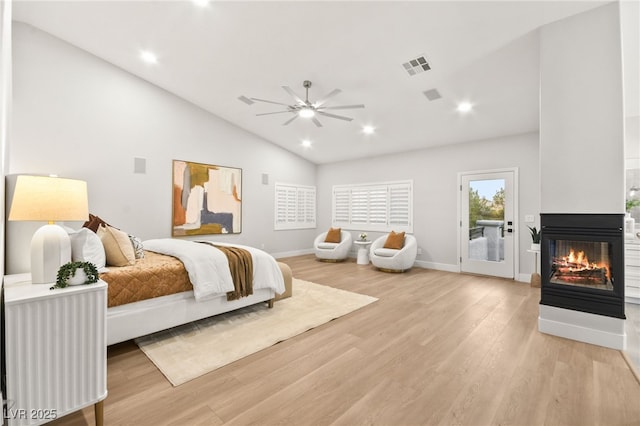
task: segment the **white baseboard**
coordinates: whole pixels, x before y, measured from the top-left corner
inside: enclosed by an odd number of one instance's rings
[[[539,331],[544,333],[592,344],[619,350],[624,350],[626,346],[625,320],[599,315],[544,305],[539,305]]]
[[[272,256],[277,259],[280,258],[297,256],[310,254],[314,254],[315,252],[313,248],[308,249],[296,250],[291,251],[275,253],[271,253]]]
[[[420,260],[416,260],[413,266],[425,269],[431,269],[449,272],[459,273],[460,271],[459,265],[434,262]],[[308,249],[297,250],[277,253],[272,253],[272,256],[277,259],[280,258],[311,254],[316,253],[312,247]],[[519,274],[516,278],[517,281],[526,283],[530,283],[530,274]],[[352,250],[349,251],[348,258],[357,258],[357,250]]]
[[[458,265],[433,262],[417,260],[414,264],[414,266],[427,269],[431,269],[450,272],[460,272]]]

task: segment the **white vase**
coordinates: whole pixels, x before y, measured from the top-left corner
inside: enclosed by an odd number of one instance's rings
[[[74,275],[68,278],[67,280],[67,284],[70,285],[78,285],[85,284],[87,280],[87,276],[83,268],[77,268],[75,271]]]
[[[531,250],[534,251],[540,251],[540,243],[531,243]]]
[[[633,239],[633,235],[635,230],[635,219],[633,218],[629,212],[625,214],[625,237]]]

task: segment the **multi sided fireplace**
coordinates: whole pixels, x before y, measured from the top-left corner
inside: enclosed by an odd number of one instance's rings
[[[623,248],[624,214],[541,214],[542,239],[541,244],[541,273],[542,277],[541,304],[624,319],[624,273]]]

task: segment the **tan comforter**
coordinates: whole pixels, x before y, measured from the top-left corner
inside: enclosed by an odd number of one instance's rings
[[[193,290],[186,269],[181,261],[171,256],[164,255],[149,251],[145,251],[145,258],[137,260],[135,265],[120,267],[108,267],[109,271],[100,274],[100,278],[108,283],[108,307],[112,307],[157,297]]]

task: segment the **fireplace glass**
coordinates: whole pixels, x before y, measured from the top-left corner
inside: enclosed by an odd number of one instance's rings
[[[598,241],[576,241],[557,239],[551,239],[549,243],[550,283],[555,284],[583,287],[594,289],[613,291],[613,284],[611,275],[612,255],[611,243]]]

